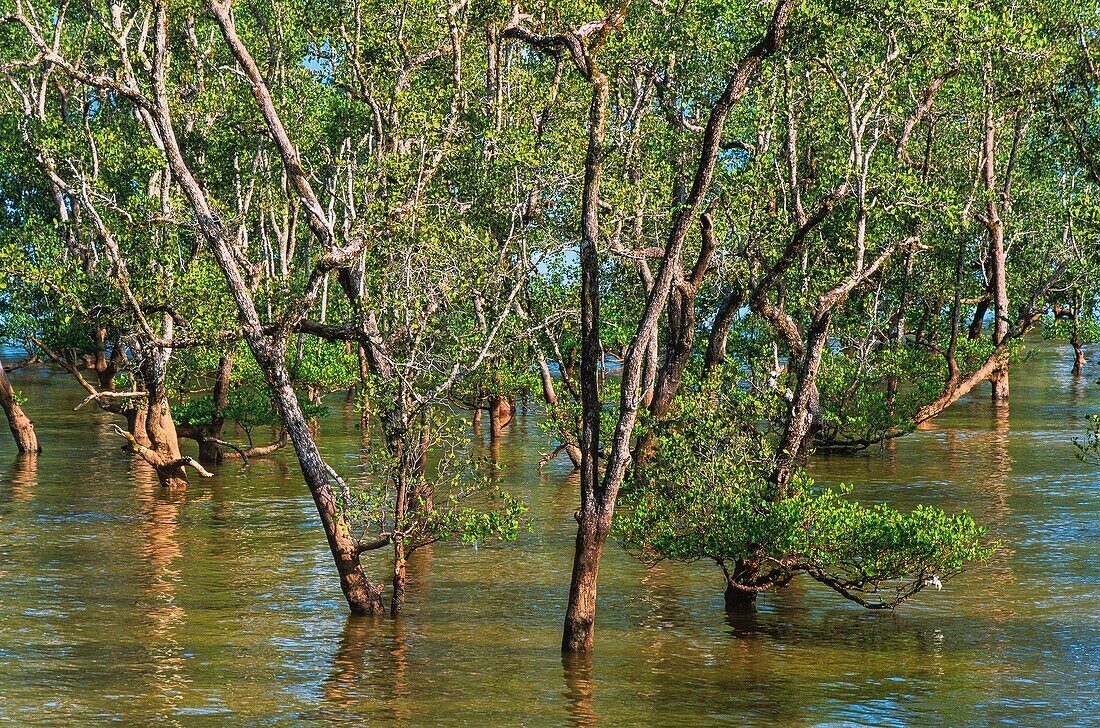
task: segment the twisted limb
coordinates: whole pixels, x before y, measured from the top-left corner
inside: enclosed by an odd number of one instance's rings
[[[168,460],[159,455],[156,451],[138,442],[134,435],[122,428],[116,424],[111,424],[115,433],[127,441],[129,451],[137,455],[156,470],[159,476],[183,476],[185,467],[191,467],[203,477],[213,477],[213,473],[209,472],[196,460],[188,456],[183,456],[176,459]]]

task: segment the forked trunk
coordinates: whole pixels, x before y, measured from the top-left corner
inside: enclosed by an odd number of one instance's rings
[[[342,590],[352,612],[356,614],[376,614],[382,612],[381,586],[368,581],[359,562],[359,542],[352,536],[350,524],[339,514],[329,478],[329,470],[319,452],[292,386],[286,364],[286,331],[269,336],[265,331],[253,298],[233,251],[234,237],[211,205],[205,191],[194,176],[180,149],[172,120],[166,83],[167,9],[164,4],[153,4],[156,11],[153,36],[152,68],[154,104],[150,114],[164,145],[164,151],[174,176],[195,213],[196,220],[223,273],[240,315],[243,334],[268,384],[286,431],[294,446],[305,481],[315,502],[340,579]],[[238,52],[242,52],[239,40],[232,31],[228,7],[211,2],[211,9],[225,29],[225,35]],[[247,64],[258,78],[259,73],[253,64]],[[295,179],[308,187],[308,182],[299,176]],[[291,169],[301,169],[296,165],[286,165]]]
[[[171,489],[187,488],[186,462],[183,458],[179,448],[177,435],[166,394],[165,381],[168,361],[171,355],[170,349],[149,349],[142,355],[139,373],[148,395],[144,415],[144,434],[148,444],[143,443],[134,434],[133,451],[155,469],[161,485]],[[166,316],[166,334],[171,337],[171,322]],[[135,415],[132,425],[137,429],[139,416]]]
[[[680,259],[686,237],[710,190],[725,125],[732,108],[743,97],[760,62],[778,48],[796,0],[778,0],[767,33],[743,57],[710,112],[690,193],[672,217],[662,261],[630,345],[625,348],[620,389],[618,418],[601,481],[599,474],[601,403],[598,389],[603,361],[600,333],[599,207],[609,86],[607,78],[595,67],[593,59],[587,57],[585,73],[593,89],[588,126],[589,134],[582,199],[580,259],[581,389],[582,420],[581,435],[581,501],[569,600],[563,632],[562,650],[567,653],[591,651],[593,644],[598,572],[602,553],[611,525],[618,494],[631,460],[630,448],[640,405],[644,350],[656,330],[675,278],[674,262]],[[604,27],[617,27],[623,17],[612,14]],[[626,13],[626,3],[617,12]]]
[[[170,489],[179,489],[186,488],[188,483],[185,468],[168,402],[163,398],[155,402],[151,400],[146,417],[146,433],[150,443],[149,448],[155,455],[157,462],[150,462],[156,471],[161,485]]]

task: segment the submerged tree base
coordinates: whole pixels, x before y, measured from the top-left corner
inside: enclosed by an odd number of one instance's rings
[[[724,594],[724,599],[725,609],[728,613],[741,614],[756,612],[757,592],[738,588],[735,584],[727,580],[727,584]]]

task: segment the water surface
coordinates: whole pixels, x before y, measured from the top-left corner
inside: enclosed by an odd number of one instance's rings
[[[819,459],[812,468],[820,483],[852,482],[856,498],[908,508],[921,503],[968,509],[1005,544],[993,560],[891,613],[868,612],[803,579],[780,594],[763,596],[757,615],[733,619],[723,613],[721,574],[712,564],[666,565],[648,569],[610,547],[601,574],[597,651],[592,661],[563,662],[558,647],[569,574],[578,484],[563,462],[534,468],[546,444],[534,416],[520,417],[501,445],[502,479],[529,504],[532,527],[517,543],[491,547],[437,546],[414,555],[407,615],[395,621],[348,618],[311,501],[290,452],[251,465],[227,464],[212,480],[196,479],[184,494],[165,493],[148,468],[123,454],[105,413],[71,410],[84,395],[67,377],[43,368],[20,369],[10,376],[26,397],[46,452],[35,461],[16,457],[11,439],[0,436],[0,722],[24,725],[117,722],[129,724],[299,726],[346,722],[409,725],[602,725],[873,726],[1100,725],[1100,661],[1099,468],[1075,462],[1071,443],[1100,405],[1099,366],[1074,380],[1066,350],[1041,345],[1035,357],[1013,370],[1010,412],[993,410],[986,389],[959,403],[932,425],[878,452]],[[338,469],[354,476],[360,458],[355,418],[334,399],[333,413],[323,422],[321,446]],[[380,555],[365,561],[374,578],[383,579],[388,565]]]

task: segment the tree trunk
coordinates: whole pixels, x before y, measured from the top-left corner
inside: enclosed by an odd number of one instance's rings
[[[980,383],[991,379],[1001,363],[1002,351],[995,351],[978,370],[971,375],[963,379],[951,382],[938,399],[920,409],[914,418],[914,423],[919,424],[931,419],[940,414],[952,404],[967,394]]]
[[[725,90],[710,111],[689,196],[673,215],[661,265],[630,344],[626,347],[623,363],[618,417],[601,483],[599,476],[601,402],[598,391],[602,358],[599,309],[599,207],[609,89],[608,79],[595,68],[594,60],[587,57],[585,74],[592,86],[581,215],[580,282],[582,428],[581,502],[569,600],[563,632],[563,652],[580,652],[592,649],[596,606],[596,592],[599,564],[615,510],[617,496],[631,459],[631,444],[640,402],[640,389],[646,345],[655,333],[667,301],[686,237],[710,191],[725,124],[733,107],[743,97],[759,64],[781,44],[785,29],[797,0],[778,0],[766,35],[749,50],[726,83]]]
[[[673,281],[667,304],[665,357],[655,382],[653,395],[647,405],[650,415],[650,425],[639,440],[635,453],[635,465],[640,468],[649,460],[656,446],[656,427],[671,411],[673,402],[681,387],[684,373],[690,361],[694,344],[695,322],[695,298],[704,278],[716,245],[716,241],[709,212],[704,212],[700,219],[703,240],[698,257],[689,275],[685,278],[682,263],[678,262],[679,269]],[[655,333],[650,342],[651,350],[646,356],[656,358],[657,338]],[[724,325],[729,326],[728,319]]]
[[[508,397],[501,395],[495,395],[490,398],[489,410],[491,426],[491,437],[495,439],[501,436],[505,427],[510,423],[513,417],[513,407]]]
[[[988,310],[988,299],[982,299],[977,305],[968,330],[967,338],[970,340],[975,340],[979,338],[981,334],[984,318]]]
[[[1080,318],[1082,303],[1082,297],[1079,289],[1075,289],[1073,296],[1072,319],[1072,324],[1070,341],[1074,354],[1074,365],[1072,371],[1073,376],[1079,376],[1083,373],[1085,365],[1085,358],[1080,339],[1081,337],[1081,323]]]
[[[1007,363],[1003,363],[994,369],[990,377],[990,381],[992,386],[991,392],[992,402],[997,403],[1008,401],[1009,396],[1009,369]]]
[[[423,480],[416,477],[416,471],[420,464],[420,445],[425,445],[425,440],[418,440],[415,449],[411,447],[403,435],[397,434],[395,429],[391,429],[388,438],[390,452],[397,464],[397,470],[394,477],[394,484],[396,493],[393,517],[394,522],[393,535],[393,567],[392,590],[390,610],[392,616],[397,616],[404,605],[407,582],[407,560],[408,550],[405,540],[409,527],[410,495],[415,502],[415,485]],[[403,415],[395,410],[390,415],[394,422],[405,420]],[[410,476],[413,476],[413,487],[410,489]],[[413,519],[419,516],[415,513]]]
[[[990,226],[992,282],[994,305],[994,313],[993,342],[994,346],[1001,346],[1004,342],[1008,329],[1008,303],[1006,281],[1006,254],[1004,246],[1004,231],[1002,222],[997,217]],[[1009,369],[1007,361],[1002,361],[1000,365],[994,370],[990,378],[992,386],[992,401],[997,402],[1007,401],[1009,394]],[[995,205],[991,204],[990,208],[995,209]]]
[[[741,559],[736,562],[733,572],[726,575],[726,587],[724,595],[725,610],[730,613],[743,613],[755,611],[756,605],[757,591],[739,588],[735,585],[750,583],[758,577],[759,564],[754,560]]]
[[[102,391],[115,391],[114,380],[125,360],[125,349],[120,343],[116,342],[110,356],[107,356],[108,334],[107,330],[97,327],[93,332],[93,338],[96,348],[93,366]]]
[[[1082,346],[1078,341],[1075,340],[1071,342],[1074,350],[1074,365],[1071,373],[1075,376],[1079,376],[1083,374],[1084,369],[1086,362]]]
[[[152,450],[157,453],[165,464],[156,468],[161,484],[168,488],[186,488],[188,483],[184,466],[180,464],[182,459],[174,424],[167,399],[162,398],[157,403],[150,406],[146,421],[146,431],[150,441]]]
[[[195,425],[185,425],[177,426],[177,436],[195,440],[199,448],[199,462],[205,464],[219,464],[225,459],[225,453],[219,444],[224,426],[224,412],[228,405],[230,379],[232,371],[233,354],[231,350],[220,359],[214,386],[212,391],[213,411],[210,421]]]
[[[706,377],[724,364],[727,356],[727,345],[730,328],[738,311],[744,304],[746,293],[745,289],[737,288],[726,293],[716,314],[711,330],[703,366],[703,373]]]
[[[907,255],[905,264],[902,290],[893,324],[892,350],[895,354],[904,347],[906,332],[906,314],[909,306],[910,292],[910,284],[915,257],[915,251],[911,249]],[[899,384],[899,379],[896,374],[892,374],[887,378],[886,399],[892,413],[896,401]]]
[[[558,449],[566,452],[575,469],[581,467],[581,451],[573,439],[577,428],[577,423],[569,418],[559,407],[559,401],[550,371],[546,360],[541,351],[537,351],[537,355],[544,400],[547,405],[547,416],[556,423],[559,437],[563,443]]]
[[[990,258],[992,294],[994,301],[993,345],[998,348],[1004,343],[1008,329],[1008,304],[1006,282],[1006,254],[1004,246],[1004,234],[1003,225],[996,215],[996,204],[991,202],[989,207],[992,217],[989,225],[990,239]],[[990,375],[993,402],[1005,402],[1009,396],[1009,369],[1007,361],[1003,358]]]
[[[223,458],[222,448],[212,439],[208,437],[203,437],[197,440],[199,448],[199,461],[203,463],[218,464],[222,462]]]
[[[220,439],[225,421],[225,411],[229,404],[229,393],[233,366],[234,352],[231,348],[220,360],[212,394],[214,409],[208,432],[209,439]],[[220,463],[223,458],[222,449],[215,443],[200,443],[200,462]]]
[[[0,406],[4,411],[17,447],[20,453],[37,453],[41,451],[32,420],[27,417],[16,399],[14,391],[0,361]]]
[[[143,352],[139,369],[147,394],[144,428],[149,444],[146,448],[139,449],[138,454],[156,470],[161,486],[172,489],[186,488],[188,484],[184,462],[180,451],[174,422],[172,418],[165,388],[165,380],[170,349],[154,349],[150,348]],[[166,336],[172,336],[171,319],[166,316]]]
[[[580,478],[581,507],[577,515],[578,524],[568,604],[563,628],[562,651],[566,653],[585,652],[593,648],[598,572],[607,530],[600,532],[602,498],[596,497],[599,486],[600,424],[602,405],[599,392],[600,369],[603,364],[602,343],[600,339],[599,260],[597,247],[599,236],[599,189],[603,171],[603,154],[609,87],[606,77],[599,73],[592,78],[592,96],[589,119],[589,132],[582,203],[582,236],[579,253],[581,273],[580,290],[581,359],[580,364],[581,432],[580,440],[581,458]],[[634,388],[640,376],[621,386]],[[635,336],[635,344],[647,343]]]
[[[153,36],[152,71],[153,107],[150,111],[172,172],[195,214],[196,221],[226,279],[227,285],[236,305],[244,337],[265,377],[286,431],[294,446],[305,481],[315,502],[340,579],[342,590],[352,612],[358,614],[382,613],[381,586],[370,583],[364,575],[359,559],[359,544],[350,532],[350,526],[338,512],[329,479],[329,469],[321,457],[292,386],[285,360],[287,330],[269,336],[261,322],[258,310],[233,249],[234,237],[212,205],[205,191],[193,174],[179,146],[172,119],[166,82],[167,44],[167,9],[164,3],[154,3],[155,19]],[[226,25],[227,42],[235,46],[240,42],[232,31],[228,7],[211,3],[211,9],[219,22]],[[309,185],[298,172],[294,182]],[[287,167],[300,171],[300,164]],[[259,76],[253,63],[250,69]]]
[[[370,382],[370,372],[365,349],[360,342],[357,346],[357,355],[359,370],[360,384],[359,388],[361,392],[359,399],[360,415],[360,425],[363,430],[369,431],[369,423],[370,403],[368,399],[369,386]]]
[[[602,555],[609,529],[609,520],[596,511],[591,510],[578,516],[578,530],[576,540],[568,604],[563,632],[562,651],[568,653],[587,652],[593,648],[596,609],[598,574]]]
[[[787,488],[797,469],[804,465],[814,438],[821,426],[819,393],[816,383],[816,377],[827,340],[830,315],[825,315],[815,321],[809,328],[803,361],[799,372],[793,400],[789,406],[789,413],[783,436],[778,447],[777,463],[771,479],[776,491],[775,496],[778,500],[786,496]]]
[[[137,408],[126,409],[123,413],[127,420],[127,430],[135,439],[138,444],[146,446],[151,445],[146,431],[147,411],[146,407],[135,407]]]
[[[391,616],[397,617],[403,607],[407,584],[407,561],[403,537],[399,534],[394,537],[393,543],[394,549],[394,559],[391,604]]]
[[[373,584],[366,577],[361,566],[357,541],[351,534],[350,525],[338,511],[336,500],[329,482],[329,471],[321,456],[291,384],[284,358],[278,350],[271,352],[261,339],[253,349],[257,360],[264,372],[290,439],[295,449],[304,478],[316,505],[340,579],[342,589],[352,614],[383,614],[382,584]]]
[[[989,234],[990,293],[993,301],[994,312],[993,343],[995,347],[1002,346],[1008,333],[1008,304],[1006,270],[1006,252],[1004,242],[1004,226],[1000,216],[999,198],[1007,199],[1008,184],[1003,191],[999,191],[995,174],[996,152],[995,143],[996,127],[992,105],[992,73],[988,57],[985,63],[985,81],[988,98],[985,135],[983,142],[983,179],[988,196],[985,224]],[[990,378],[992,385],[992,398],[994,402],[1007,401],[1009,394],[1009,375],[1007,361],[1002,360],[1001,364],[994,370]]]

